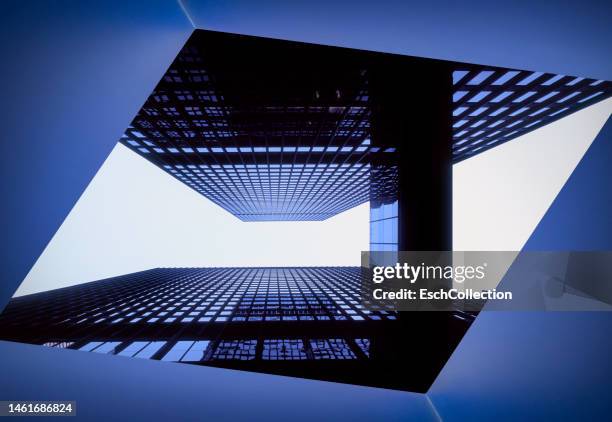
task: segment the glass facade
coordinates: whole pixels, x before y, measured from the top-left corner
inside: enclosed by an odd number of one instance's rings
[[[371,208],[370,233],[370,251],[398,251],[398,201],[396,200],[387,204],[378,204],[378,206]]]
[[[297,164],[245,164],[223,165],[211,164],[189,165],[163,165],[165,169],[188,186],[208,197],[244,221],[313,220],[323,220],[368,201],[369,197],[369,165],[363,163],[343,164],[333,163],[321,164],[311,163]]]
[[[423,78],[410,72],[426,63],[432,68],[424,74],[432,74],[438,66],[429,60],[410,57],[387,57],[365,52],[262,39],[255,40],[198,30],[191,37],[126,130],[120,142],[209,199],[244,221],[323,220],[372,199],[368,181],[371,163],[378,161],[381,154],[394,155],[401,147],[410,153],[412,143],[432,141],[419,133],[419,118],[412,104],[430,101],[417,95],[434,96],[435,89],[416,86],[406,90],[396,85]],[[457,162],[489,149],[611,95],[612,85],[607,81],[457,63],[438,63],[449,77],[449,122],[452,126],[452,161]],[[396,116],[408,122],[402,138],[380,139],[373,127],[383,104],[386,90],[406,93],[392,107],[408,110]],[[405,69],[395,81],[390,75],[392,69]],[[245,67],[249,59],[259,64]],[[393,242],[383,242],[371,242],[382,246]]]
[[[287,267],[283,268],[160,268],[73,287],[15,299],[2,316],[13,324],[39,322],[54,325],[113,326],[116,331],[125,326],[170,325],[178,326],[211,323],[238,323],[320,321],[364,321],[395,320],[397,315],[372,306],[367,309],[360,301],[360,283],[361,271],[359,267]]]
[[[322,220],[370,201],[370,250],[391,252],[403,249],[446,250],[452,246],[452,165],[612,95],[612,85],[606,81],[392,55],[196,30],[124,133],[119,142],[243,221]],[[446,314],[405,316],[360,301],[360,267],[294,268],[159,268],[13,299],[0,317],[0,338],[102,354],[223,367],[425,392],[469,326],[471,316]]]
[[[399,250],[399,233],[398,166],[393,160],[389,159],[372,164],[370,192],[370,251],[378,251],[391,252]],[[392,255],[384,254],[388,257]]]
[[[455,70],[453,74],[453,158],[455,162],[463,160],[508,141],[600,100],[612,94],[612,84],[606,81],[537,72],[502,69],[477,69]]]
[[[362,271],[360,267],[310,267],[238,268],[159,268],[13,299],[0,318],[0,338],[15,339],[52,347],[74,349],[87,352],[128,357],[233,368],[305,377],[383,386],[389,381],[378,375],[379,366],[387,361],[386,332],[398,330],[399,314],[362,301],[360,295]],[[323,363],[329,361],[342,361],[332,370]],[[378,344],[378,355],[372,353],[371,344]]]
[[[326,75],[330,80],[322,84],[320,72],[311,66],[296,71],[300,80],[285,83],[284,65],[258,66],[249,72],[224,67],[223,63],[234,63],[229,57],[250,53],[229,39],[206,43],[206,32],[197,32],[173,63],[121,139],[123,144],[154,163],[179,180],[244,221],[323,220],[368,201],[369,168],[367,158],[368,154],[380,152],[380,148],[369,144],[370,115],[367,70],[352,63]],[[267,49],[259,47],[262,64],[268,60]],[[278,60],[270,49],[270,60]],[[233,81],[226,80],[229,74]]]

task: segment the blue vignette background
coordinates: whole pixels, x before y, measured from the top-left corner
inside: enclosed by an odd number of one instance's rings
[[[194,27],[209,29],[582,76],[611,80],[612,5],[603,1],[474,2],[318,1],[277,2],[168,0],[136,1],[57,1],[5,1],[0,7],[2,65],[0,69],[3,99],[0,104],[3,126],[0,161],[4,239],[0,247],[3,272],[0,305],[4,306],[64,219]],[[611,409],[607,397],[612,386],[612,341],[609,337],[612,315],[605,313],[498,313],[481,315],[426,396],[415,394],[223,370],[126,359],[0,342],[0,400],[76,400],[78,417],[89,420],[125,419],[134,420],[255,420],[263,419],[324,420],[437,420],[489,419],[493,417],[574,419],[607,417]],[[525,246],[533,250],[612,250],[612,193],[610,167],[612,156],[612,124],[609,120]]]

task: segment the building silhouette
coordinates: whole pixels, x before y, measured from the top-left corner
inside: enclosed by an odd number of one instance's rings
[[[446,251],[452,249],[452,165],[497,146],[611,95],[612,87],[607,81],[275,40],[196,30],[187,42],[120,139],[121,143],[243,221],[322,220],[370,201],[370,251]],[[392,312],[360,301],[360,267],[314,268],[160,268],[13,299],[0,317],[0,338],[116,355],[216,366],[425,392],[468,328],[474,316],[459,312]]]
[[[445,361],[439,357],[450,352],[469,325],[472,316],[462,313],[439,313],[438,326],[450,334],[419,333],[418,327],[413,328],[411,338],[416,341],[421,335],[437,353],[422,353],[422,348],[406,347],[400,341],[402,326],[398,313],[370,303],[362,303],[360,296],[361,269],[357,267],[300,267],[294,268],[160,268],[25,296],[13,299],[0,317],[0,335],[6,339],[105,354],[205,365],[417,391],[425,391]],[[410,367],[411,377],[397,377],[399,365]]]

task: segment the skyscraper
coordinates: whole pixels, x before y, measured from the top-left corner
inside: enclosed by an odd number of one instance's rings
[[[322,220],[370,200],[372,206],[373,248],[450,250],[451,166],[609,96],[612,90],[610,82],[584,78],[428,59],[196,30],[159,82],[120,141],[141,156],[244,221]],[[383,205],[393,205],[396,219],[379,225]],[[419,232],[427,233],[418,241]]]
[[[123,135],[120,142],[243,221],[322,220],[369,201],[371,251],[441,251],[452,250],[452,164],[467,159],[611,95],[611,83],[590,79],[282,41],[195,30]],[[223,268],[155,269],[14,299],[0,318],[0,338],[101,353],[217,366],[425,392],[469,326],[473,316],[459,312],[396,312],[363,303],[359,298],[360,268]]]
[[[470,323],[471,316],[463,313],[441,314],[439,321],[451,330],[443,336],[427,334],[430,344],[436,344],[437,354],[425,354],[394,339],[402,337],[398,313],[373,304],[362,303],[360,296],[361,269],[357,267],[306,267],[302,268],[160,268],[17,298],[13,299],[0,318],[0,336],[6,339],[99,353],[247,370],[418,391],[425,391]],[[397,376],[397,365],[411,365],[410,377]],[[425,339],[414,328],[410,337],[416,343]],[[410,361],[417,356],[421,363],[413,366]]]

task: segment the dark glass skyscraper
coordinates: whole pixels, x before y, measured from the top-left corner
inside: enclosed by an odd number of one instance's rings
[[[591,79],[337,48],[196,30],[123,135],[121,143],[244,221],[323,220],[370,200],[372,207],[372,250],[419,249],[450,250],[451,165],[496,146],[609,96],[612,92],[610,82]],[[428,239],[416,240],[422,230]]]
[[[401,329],[397,313],[361,301],[359,292],[361,271],[359,267],[306,267],[302,268],[160,268],[13,299],[0,318],[0,334],[2,338],[92,352],[248,370],[411,390],[425,390],[444,362],[438,354],[431,355],[412,369],[410,378],[396,377],[395,366],[409,364],[415,352],[409,348],[398,350],[391,334],[398,335]],[[452,328],[453,336],[435,343],[451,350],[468,325],[465,314],[445,315],[445,326]]]
[[[612,93],[610,82],[566,76],[274,40],[195,30],[123,135],[121,143],[243,221],[323,220],[363,203],[370,202],[370,249],[374,251],[443,251],[452,250],[452,164],[471,157],[607,97]],[[467,329],[473,316],[458,312],[390,312],[359,300],[360,268],[348,268],[225,268],[157,269],[13,299],[0,318],[0,338],[125,356],[201,364],[425,392]]]

